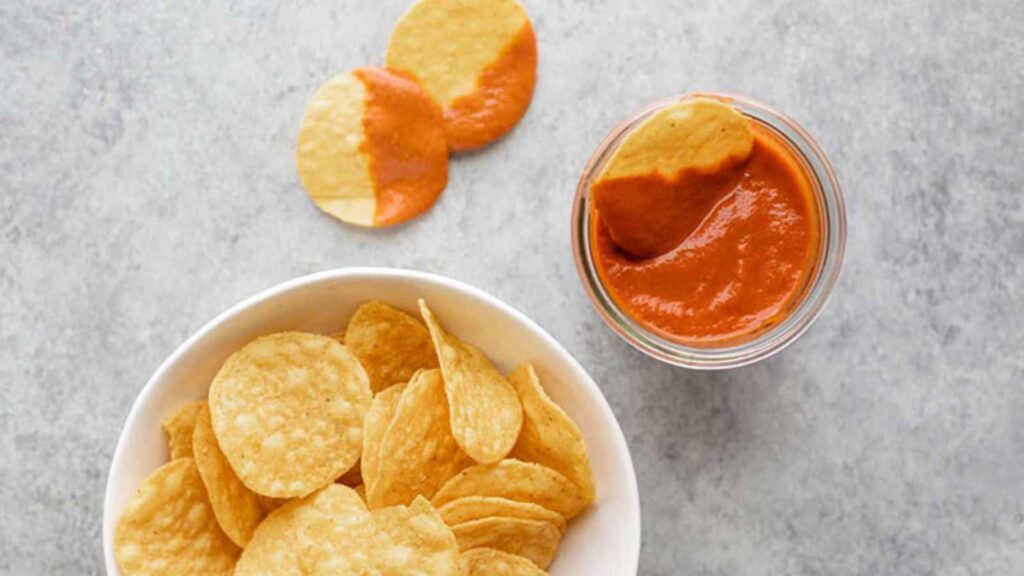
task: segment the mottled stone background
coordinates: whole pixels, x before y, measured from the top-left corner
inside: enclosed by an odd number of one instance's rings
[[[445,274],[486,289],[536,319],[572,352],[600,384],[623,426],[636,464],[644,513],[643,575],[1012,575],[1024,569],[1024,1],[799,2],[771,0],[644,2],[528,0],[541,44],[540,78],[533,107],[511,136],[482,152],[454,160],[449,188],[432,211],[406,227],[382,232],[356,231],[319,214],[301,191],[293,165],[293,144],[304,105],[318,84],[339,70],[381,62],[390,28],[408,1],[312,1],[274,7],[271,2],[0,0],[0,501],[0,574],[102,574],[100,524],[106,474],[119,429],[137,392],[161,361],[194,330],[233,303],[277,282],[310,272],[350,265],[402,266]],[[819,138],[845,185],[851,227],[844,273],[829,308],[803,339],[777,357],[752,367],[711,375],[666,367],[635,352],[605,329],[581,291],[570,252],[569,205],[582,164],[604,134],[625,115],[656,98],[696,89],[747,93],[789,112]]]

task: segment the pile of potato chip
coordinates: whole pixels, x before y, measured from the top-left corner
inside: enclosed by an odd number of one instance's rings
[[[213,575],[542,575],[554,558],[567,523],[595,499],[595,482],[583,437],[573,422],[548,396],[528,362],[504,377],[481,350],[447,333],[421,299],[422,321],[381,301],[367,302],[358,308],[344,332],[331,336],[294,332],[275,333],[255,339],[227,359],[211,384],[207,401],[186,405],[164,421],[172,460],[141,482],[122,515],[115,534],[115,555],[123,576],[196,574]]]
[[[430,209],[447,185],[449,152],[477,149],[490,144],[511,130],[527,111],[536,82],[537,46],[533,25],[519,0],[417,0],[396,25],[388,45],[385,67],[361,67],[338,75],[325,82],[311,99],[299,130],[296,159],[299,177],[310,198],[323,211],[346,223],[379,228],[404,222]]]

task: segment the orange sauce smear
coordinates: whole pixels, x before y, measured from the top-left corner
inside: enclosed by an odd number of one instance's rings
[[[430,208],[446,186],[448,177],[447,147],[444,139],[440,107],[407,73],[390,69],[362,68],[353,72],[363,83],[367,92],[363,126],[365,137],[363,150],[367,157],[376,198],[374,226],[385,226],[403,222]]]
[[[749,340],[785,319],[798,305],[815,270],[819,252],[819,210],[808,173],[792,151],[771,130],[752,121],[755,137],[753,155],[743,164],[709,177],[683,177],[672,182],[653,174],[614,181],[619,197],[645,203],[653,223],[650,244],[658,255],[645,259],[626,254],[617,247],[597,212],[592,213],[591,240],[596,268],[612,299],[637,322],[671,340],[694,346],[733,344]]]
[[[444,110],[446,132],[450,148],[454,150],[470,150],[479,148],[497,139],[512,129],[523,115],[529,106],[536,81],[537,53],[536,39],[532,25],[528,20],[495,61],[487,66],[478,79],[477,88],[471,93],[456,99]]]

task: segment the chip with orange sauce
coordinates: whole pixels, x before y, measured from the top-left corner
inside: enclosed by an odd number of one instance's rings
[[[647,258],[662,254],[676,245],[698,225],[707,209],[702,205],[715,200],[704,192],[715,189],[719,173],[748,159],[753,151],[754,135],[750,123],[743,114],[727,103],[706,97],[691,97],[663,107],[646,118],[624,138],[604,165],[591,186],[591,194],[596,208],[616,245],[633,256]],[[681,190],[680,181],[693,181],[693,185]]]
[[[310,101],[298,135],[297,154],[298,174],[310,197],[320,209],[340,220],[361,226],[380,227],[407,221],[430,208],[446,186],[448,177],[448,151],[441,108],[409,73],[381,68],[365,67],[336,76],[322,86]]]
[[[536,79],[537,47],[533,26],[523,6],[516,0],[419,0],[401,19],[392,33],[387,52],[387,66],[411,71],[444,109],[445,130],[450,148],[457,151],[475,149],[488,144],[511,130],[524,114],[530,103]]]

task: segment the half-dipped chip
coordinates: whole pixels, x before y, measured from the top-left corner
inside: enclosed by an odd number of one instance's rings
[[[204,404],[197,419],[193,434],[193,452],[196,465],[205,486],[213,511],[220,526],[236,545],[245,548],[256,528],[266,515],[266,511],[258,495],[247,488],[238,478],[219,446],[213,431],[208,407]]]
[[[477,462],[486,464],[499,461],[507,455],[515,443],[522,425],[522,408],[515,390],[497,370],[484,353],[474,346],[463,342],[447,333],[424,302],[419,300],[420,311],[430,332],[441,365],[450,412],[452,433],[462,450]]]
[[[166,464],[154,472],[139,485],[131,498],[118,523],[114,537],[114,554],[123,576],[149,576],[157,574],[201,574],[213,576],[231,576],[240,550],[220,528],[208,501],[206,491],[194,461],[190,458],[179,458]]]
[[[689,236],[735,183],[740,171],[729,169],[749,158],[753,149],[753,130],[745,116],[727,103],[709,98],[689,98],[664,107],[647,117],[623,139],[591,185],[591,196],[600,219],[619,248],[636,257],[649,258],[668,252]]]
[[[533,27],[523,6],[516,0],[419,0],[400,20],[391,37],[387,54],[387,66],[411,71],[442,106],[449,146],[454,150],[467,150],[481,147],[504,135],[518,122],[528,108],[536,81],[537,49]]]
[[[462,576],[546,576],[545,572],[537,567],[534,563],[520,556],[491,548],[475,548],[461,552]]]
[[[380,444],[373,483],[367,493],[367,500],[371,509],[410,503],[419,495],[431,497],[443,483],[472,462],[459,447],[452,434],[444,383],[439,369],[418,371],[403,392],[391,421]]]
[[[372,397],[366,373],[356,358],[342,345],[330,337],[298,332],[285,332],[257,338],[227,359],[214,379],[209,392],[209,402],[213,427],[219,446],[242,482],[256,493],[277,498],[302,497],[333,482],[356,463],[361,453],[363,421]]]
[[[183,405],[170,416],[163,420],[162,427],[168,439],[168,443],[171,459],[183,458],[192,456],[192,435],[196,420],[200,412],[206,404],[205,400]]]
[[[516,368],[507,378],[517,392],[523,405],[524,419],[522,431],[510,456],[523,461],[539,463],[560,473],[578,486],[585,500],[593,501],[595,497],[595,481],[584,439],[579,429],[558,405],[554,403],[544,390],[532,365],[525,363]]]
[[[344,334],[344,343],[360,361],[366,370],[374,393],[396,383],[407,382],[417,370],[424,368],[436,368],[438,364],[429,332],[420,320],[382,301],[369,301],[360,306],[353,315]]]
[[[452,531],[457,539],[460,550],[464,551],[481,547],[496,549],[526,558],[542,569],[546,569],[554,558],[561,538],[561,532],[553,523],[515,518],[492,517],[459,524],[452,527]]]
[[[310,197],[321,210],[343,221],[363,226],[387,226],[405,221],[429,209],[446,186],[448,174],[447,148],[441,111],[436,102],[408,73],[380,68],[362,68],[333,78],[320,88],[310,102],[298,136],[297,163],[299,176]]]
[[[507,459],[495,464],[475,466],[462,471],[445,483],[432,498],[432,505],[440,507],[456,499],[469,496],[488,496],[535,503],[548,509],[558,512],[568,519],[578,514],[588,504],[579,489],[560,473],[538,464]]]

